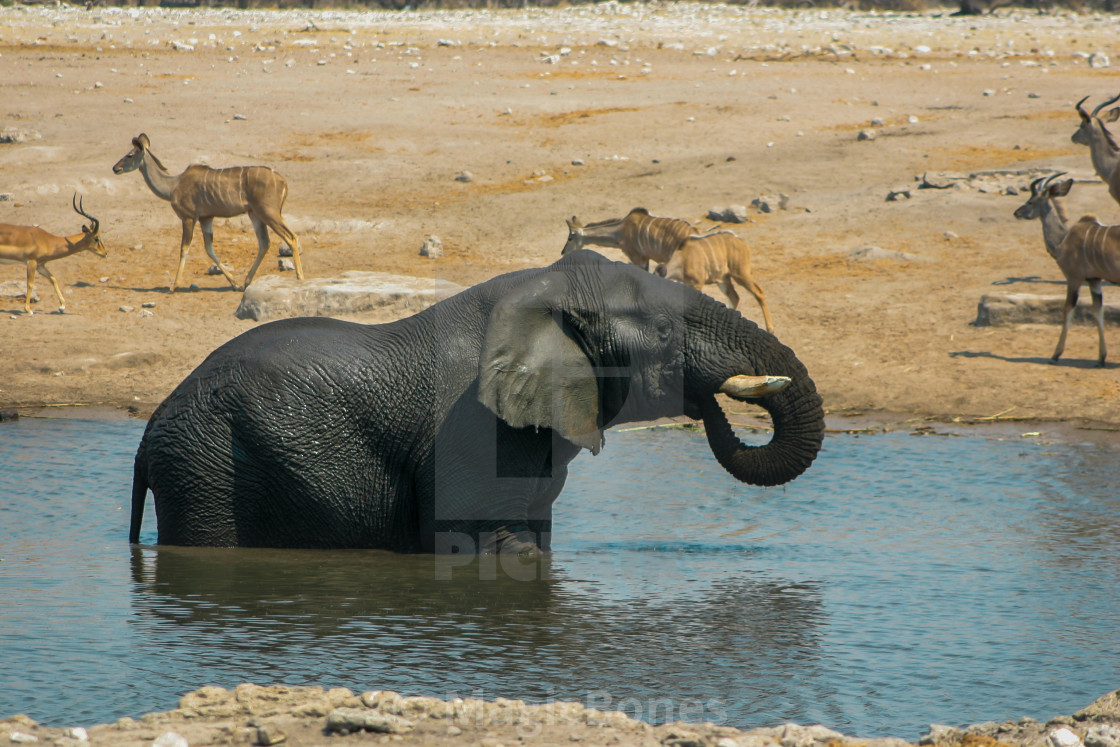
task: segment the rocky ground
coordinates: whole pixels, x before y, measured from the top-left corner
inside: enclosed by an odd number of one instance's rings
[[[664,747],[904,747],[915,742],[912,737],[862,738],[846,736],[825,727],[787,724],[747,731],[709,723],[677,723],[654,726],[617,711],[606,712],[566,701],[532,705],[519,701],[404,697],[390,691],[372,691],[357,695],[346,689],[242,685],[232,690],[209,686],[183,696],[178,709],[91,727],[44,728],[22,715],[0,720],[0,734],[14,743],[37,743],[175,747],[194,745],[255,744],[259,745],[372,744],[430,745],[471,744],[489,747],[518,744],[551,745],[577,744]],[[1116,747],[1120,742],[1120,691],[1109,693],[1073,715],[1056,717],[1044,723],[1027,718],[1016,722],[979,724],[963,728],[934,725],[916,743],[943,747]]]
[[[1040,225],[1011,217],[1032,177],[1060,168],[1077,178],[1067,209],[1114,220],[1118,210],[1092,172],[1087,149],[1069,142],[1078,121],[1073,104],[1087,94],[1091,106],[1116,92],[1114,48],[1120,17],[1004,10],[985,17],[953,18],[940,11],[908,14],[777,10],[721,5],[606,4],[549,10],[384,12],[201,10],[35,6],[0,7],[0,92],[6,105],[0,147],[0,221],[71,232],[80,226],[69,205],[74,191],[101,221],[108,258],[84,254],[53,263],[67,299],[67,314],[58,316],[50,286],[40,278],[35,316],[21,313],[22,267],[0,270],[0,407],[102,403],[147,412],[214,347],[258,322],[234,317],[241,297],[209,265],[196,234],[183,291],[166,293],[178,258],[179,222],[136,173],[115,176],[110,169],[142,131],[169,169],[261,163],[275,167],[291,185],[285,214],[301,238],[308,276],[322,279],[357,269],[472,284],[506,271],[553,262],[566,239],[565,217],[587,221],[622,215],[634,206],[693,221],[698,227],[731,226],[752,246],[755,277],[766,290],[778,335],[805,359],[833,415],[883,410],[939,420],[1044,419],[1112,429],[1120,423],[1120,385],[1115,364],[1096,369],[1096,334],[1078,326],[1059,365],[1048,363],[1059,331],[1055,324],[974,325],[981,296],[996,293],[1062,294],[1061,274],[1043,249]],[[256,250],[245,218],[216,222],[216,249],[242,278]],[[433,235],[443,244],[442,257],[421,257],[419,248]],[[274,249],[257,277],[280,274]],[[727,223],[722,211],[737,206],[746,223]],[[752,319],[761,316],[749,296],[739,306]]]

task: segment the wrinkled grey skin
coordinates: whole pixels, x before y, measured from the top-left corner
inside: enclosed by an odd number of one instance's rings
[[[363,325],[323,318],[290,319],[259,326],[218,348],[168,396],[151,417],[135,461],[130,541],[137,543],[147,489],[154,495],[161,545],[380,548],[403,552],[514,552],[531,555],[550,546],[551,505],[564,485],[568,464],[583,447],[598,453],[604,429],[615,424],[682,414],[704,420],[714,455],[738,480],[769,486],[793,479],[809,466],[822,444],[822,403],[803,365],[789,349],[741,315],[693,289],[582,250],[544,268],[511,273],[480,284],[411,317],[385,325]],[[771,413],[776,435],[763,447],[744,447],[733,434],[713,395],[721,384],[736,374],[790,376],[788,388],[757,401]],[[661,455],[668,470],[673,456]]]

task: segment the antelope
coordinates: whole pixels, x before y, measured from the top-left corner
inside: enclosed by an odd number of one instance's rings
[[[1075,106],[1081,119],[1080,125],[1071,137],[1071,141],[1077,144],[1088,146],[1094,168],[1099,177],[1109,186],[1109,195],[1120,204],[1120,171],[1117,167],[1120,162],[1120,147],[1110,131],[1105,126],[1105,121],[1113,122],[1120,118],[1120,107],[1111,109],[1107,114],[1107,120],[1097,116],[1102,109],[1120,100],[1120,94],[1099,104],[1090,115],[1082,106],[1089,97],[1085,97]]]
[[[1031,186],[1031,198],[1013,213],[1016,218],[1025,219],[1042,218],[1044,239],[1048,252],[1056,261],[1067,281],[1063,325],[1058,343],[1051,359],[1056,362],[1062,354],[1082,283],[1088,282],[1099,335],[1098,366],[1104,367],[1107,353],[1104,329],[1102,280],[1120,284],[1120,225],[1104,226],[1092,215],[1083,216],[1070,226],[1058,198],[1067,195],[1073,183],[1072,179],[1056,184],[1051,183],[1060,173],[1049,177],[1035,180]]]
[[[65,313],[65,302],[56,279],[45,263],[85,250],[104,258],[107,253],[99,235],[99,221],[84,211],[82,203],[75,194],[72,204],[74,211],[91,221],[89,226],[82,225],[82,233],[68,236],[56,236],[37,226],[27,226],[7,224],[0,224],[0,264],[17,264],[22,263],[26,265],[26,292],[24,300],[24,311],[29,317],[33,315],[30,305],[34,290],[34,281],[36,271],[50,280],[59,302],[58,313]]]
[[[204,165],[191,164],[180,175],[171,175],[151,150],[149,138],[143,133],[132,139],[132,147],[113,167],[114,174],[122,174],[139,169],[147,185],[155,195],[170,202],[173,210],[183,223],[179,265],[168,292],[173,292],[181,283],[188,251],[196,223],[201,227],[206,252],[235,290],[242,290],[249,285],[269,248],[268,228],[272,229],[292,250],[298,280],[304,278],[298,238],[283,222],[281,211],[287,195],[287,184],[284,178],[269,167],[251,166],[214,169]],[[248,213],[258,241],[258,254],[249,271],[243,286],[239,286],[213,250],[213,218],[230,217]]]
[[[763,289],[754,281],[750,273],[750,250],[746,243],[729,230],[699,234],[691,224],[684,220],[651,216],[647,210],[639,207],[631,210],[625,217],[584,224],[575,216],[568,220],[569,235],[561,255],[583,248],[587,244],[621,249],[631,263],[649,271],[650,260],[657,261],[657,273],[700,290],[707,283],[717,283],[732,307],[737,310],[740,299],[731,279],[744,286],[758,302],[764,315],[766,330],[772,334],[773,328]]]

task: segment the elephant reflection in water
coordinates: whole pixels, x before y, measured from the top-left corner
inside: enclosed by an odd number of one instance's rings
[[[552,505],[564,485],[568,464],[583,448],[597,454],[610,425],[682,415],[703,420],[714,457],[738,480],[761,486],[791,481],[809,467],[821,446],[824,425],[821,399],[802,364],[790,349],[741,315],[697,291],[585,250],[570,254],[548,267],[507,274],[473,287],[411,317],[385,325],[364,325],[323,318],[285,320],[259,326],[217,349],[167,397],[150,418],[135,461],[130,541],[138,542],[147,490],[154,494],[160,544],[305,548],[369,548],[408,552],[508,552],[531,558],[550,548]],[[758,448],[740,443],[715,398],[719,391],[768,409],[775,427],[771,442]]]

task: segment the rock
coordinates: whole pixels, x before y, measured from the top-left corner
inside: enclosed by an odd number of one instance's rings
[[[269,747],[286,741],[287,735],[277,727],[273,725],[262,725],[257,728],[256,740],[255,744]]]
[[[1085,747],[1116,747],[1120,746],[1120,725],[1108,724],[1098,724],[1090,727],[1086,732],[1083,739]]]
[[[1048,743],[1053,747],[1084,747],[1080,738],[1073,732],[1067,728],[1062,727],[1052,732],[1048,735]]]
[[[887,250],[874,246],[869,246],[855,250],[847,255],[848,259],[854,261],[888,261],[901,262],[924,261],[920,256],[903,252]]]
[[[189,747],[188,741],[182,736],[176,732],[172,731],[168,731],[163,734],[152,743],[153,747]]]
[[[963,735],[962,731],[956,727],[939,724],[930,724],[925,735],[921,737],[918,743],[920,745],[929,745],[956,744]]]
[[[1120,690],[1116,690],[1101,697],[1088,706],[1074,713],[1073,718],[1078,721],[1093,720],[1110,720],[1120,722]],[[1109,306],[1106,303],[1106,318]]]
[[[235,315],[241,319],[265,320],[298,316],[330,316],[382,311],[400,316],[418,311],[465,289],[447,280],[348,270],[339,277],[297,280],[277,275],[267,276],[256,281],[246,289]]]
[[[420,256],[432,258],[439,258],[443,256],[443,247],[441,239],[438,236],[432,235],[425,240],[420,248]]]
[[[327,718],[327,731],[346,733],[361,731],[368,731],[391,734],[405,733],[414,727],[414,723],[401,717],[371,709],[351,708],[339,708],[332,711]]]
[[[9,298],[20,298],[25,295],[26,289],[24,281],[6,281],[0,283],[0,297]],[[38,289],[32,291],[32,303],[40,301]]]
[[[24,732],[17,731],[13,731],[9,733],[8,737],[11,743],[22,744],[30,744],[39,742],[38,737]]]
[[[6,193],[0,192],[0,202],[14,201],[14,195],[11,193]]]
[[[130,313],[134,311],[134,307],[127,305],[122,305],[117,309],[123,313]]]
[[[1089,67],[1096,69],[1110,67],[1110,59],[1105,53],[1097,52],[1089,55],[1088,60]]]
[[[885,123],[883,119],[879,117],[874,117],[870,123],[872,128],[879,128],[884,127]]]
[[[208,267],[207,272],[208,275],[213,276],[222,275],[223,273],[221,269],[218,265],[214,264]],[[226,271],[232,271],[233,267],[223,262],[221,266],[225,267]]]
[[[908,188],[900,188],[898,189],[893,189],[889,191],[885,199],[887,201],[898,201],[910,199],[912,195]]]
[[[148,318],[154,316],[154,312],[148,309],[143,309],[138,313],[138,317],[143,318]]]
[[[979,303],[974,326],[1003,326],[1015,324],[1062,324],[1064,316],[1065,296],[1042,296],[1030,294],[984,294]],[[1081,324],[1096,324],[1088,294],[1083,294],[1074,312],[1074,322]],[[1120,325],[1120,305],[1105,303],[1103,307],[1105,325]],[[1102,698],[1077,714],[1088,712],[1105,698]],[[1097,717],[1085,715],[1082,719]],[[1107,717],[1118,718],[1111,715]]]
[[[9,408],[5,409],[0,409],[0,422],[12,422],[19,419],[19,414],[17,410]]]
[[[293,260],[288,258],[282,257],[278,259],[278,269],[283,272],[284,271],[293,271],[296,269]]]
[[[857,141],[872,141],[876,138],[877,134],[875,130],[869,129],[860,130],[857,136]]]
[[[291,247],[286,244],[281,244],[278,250],[278,257],[291,257],[295,255]]]
[[[87,730],[82,727],[71,727],[63,730],[63,736],[67,738],[85,742],[89,742],[89,735]]]
[[[473,181],[473,174],[468,171],[461,171],[454,177],[455,181],[466,183],[469,183]]]
[[[954,241],[959,239],[959,235],[952,231],[945,231],[943,234],[943,238],[950,241]]]
[[[750,221],[746,206],[740,205],[733,205],[726,207],[717,207],[709,208],[707,217],[711,220],[720,222],[737,223],[744,223]],[[762,212],[771,212],[767,209]]]

